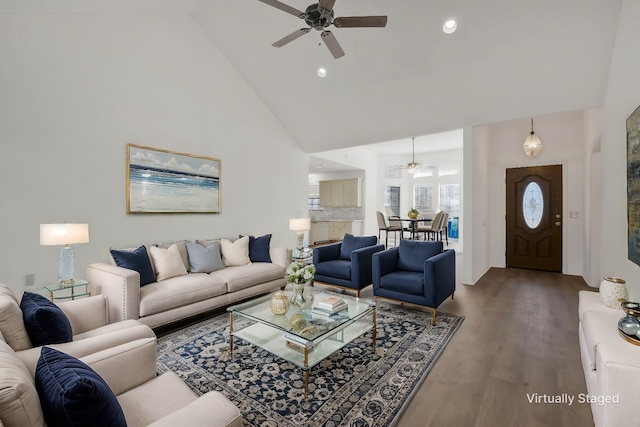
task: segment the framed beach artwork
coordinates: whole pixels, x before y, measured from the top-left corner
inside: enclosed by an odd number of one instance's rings
[[[127,144],[127,213],[220,213],[220,159],[209,157],[176,152],[131,144]]]
[[[626,122],[627,134],[627,202],[628,224],[628,259],[640,266],[640,105],[628,118]]]

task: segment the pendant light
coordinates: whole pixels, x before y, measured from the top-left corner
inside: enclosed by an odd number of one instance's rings
[[[525,140],[523,147],[525,154],[529,157],[535,157],[542,151],[543,145],[538,137],[535,133],[533,127],[533,118],[531,118],[531,131],[529,135]]]
[[[415,161],[415,139],[416,138],[412,137],[412,160],[413,161],[408,164],[408,173],[413,174],[418,170],[418,165]]]

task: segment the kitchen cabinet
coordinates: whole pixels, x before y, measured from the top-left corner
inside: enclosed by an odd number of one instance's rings
[[[333,241],[341,241],[346,233],[353,234],[353,221],[311,221],[310,238],[310,243]]]
[[[345,234],[352,234],[352,221],[334,221],[329,223],[329,240],[343,240]]]
[[[323,181],[319,181],[319,202],[321,206],[330,207],[362,207],[362,190],[361,179],[357,178],[350,179]]]
[[[325,242],[329,240],[329,222],[311,222],[311,225],[309,241],[312,244],[319,242]]]

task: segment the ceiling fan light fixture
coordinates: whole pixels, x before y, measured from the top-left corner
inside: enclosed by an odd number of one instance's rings
[[[407,169],[408,173],[413,174],[417,172],[419,168],[419,166],[415,161],[415,137],[412,137],[412,160],[413,161],[408,164]]]
[[[457,28],[457,22],[454,20],[447,20],[443,25],[443,32],[446,34],[451,34],[455,32]]]
[[[530,133],[525,140],[523,144],[523,149],[526,155],[532,158],[537,156],[541,152],[543,145],[541,141],[534,131],[533,126],[533,117],[531,120],[531,129]]]
[[[322,78],[326,77],[327,73],[327,70],[324,68],[323,67],[319,67],[316,72],[318,77]]]

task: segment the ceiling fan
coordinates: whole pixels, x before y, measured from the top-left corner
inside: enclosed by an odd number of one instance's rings
[[[332,32],[326,29],[329,25],[333,25],[337,28],[372,27],[385,27],[387,22],[387,16],[366,16],[334,17],[333,7],[336,0],[321,0],[317,3],[312,4],[303,12],[295,8],[276,0],[258,0],[260,1],[304,20],[309,26],[309,28],[303,28],[295,31],[272,44],[272,46],[279,48],[308,33],[312,28],[321,31],[321,38],[335,59],[342,57],[345,53]]]
[[[436,164],[420,164],[415,161],[415,137],[412,137],[412,161],[407,164],[403,165],[398,164],[394,165],[387,165],[385,173],[390,176],[386,176],[387,178],[391,178],[395,177],[399,178],[402,170],[406,170],[410,175],[419,174],[435,173],[433,172],[439,168]]]
[[[412,137],[412,160],[407,166],[408,173],[413,174],[417,172],[419,168],[419,166],[415,161],[415,139],[416,138]]]

